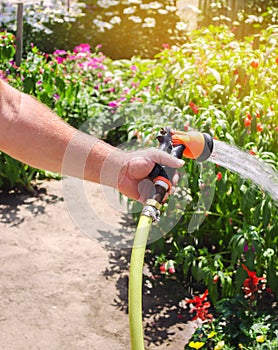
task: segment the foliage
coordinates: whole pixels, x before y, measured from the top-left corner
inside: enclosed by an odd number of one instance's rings
[[[167,45],[153,60],[138,58],[112,61],[103,54],[98,46],[94,51],[88,44],[82,44],[69,51],[59,50],[50,55],[41,52],[33,45],[21,66],[17,68],[12,60],[14,52],[14,40],[11,35],[2,33],[0,37],[0,64],[1,76],[18,89],[35,96],[72,125],[93,133],[116,144],[126,141],[137,147],[157,145],[155,137],[161,126],[169,126],[173,128],[208,132],[215,138],[239,147],[277,171],[278,127],[277,123],[278,101],[277,97],[278,73],[278,26],[271,26],[260,32],[258,50],[253,48],[254,37],[248,37],[243,41],[236,40],[234,33],[223,26],[219,27],[212,26],[189,33],[185,43],[179,47]],[[267,327],[270,322],[264,314],[256,314],[244,298],[238,298],[243,286],[254,294],[259,284],[250,289],[250,283],[258,281],[256,276],[264,277],[277,299],[278,247],[277,241],[278,223],[277,203],[268,195],[248,181],[222,167],[207,162],[202,165],[188,159],[184,167],[186,176],[181,177],[175,198],[175,205],[168,205],[169,221],[177,217],[178,224],[169,232],[150,246],[148,262],[155,273],[157,268],[167,278],[176,278],[184,283],[208,289],[211,303],[220,308],[219,317],[226,312],[226,302],[236,310],[231,315],[230,328],[234,320],[244,316],[242,329],[258,329],[256,323]],[[11,186],[20,183],[26,168],[17,162],[13,165],[7,155],[1,154],[1,182]],[[246,269],[255,273],[247,283]],[[219,334],[226,332],[218,321]],[[28,168],[32,175],[37,176],[37,172]],[[27,184],[31,181],[27,172]],[[14,174],[20,177],[19,181]]]
[[[247,270],[248,276],[242,285],[248,285],[257,290],[252,293],[247,294],[243,286],[245,296],[241,293],[233,297],[223,299],[218,302],[214,311],[216,316],[202,317],[197,318],[198,324],[190,342],[186,345],[185,349],[197,349],[201,348],[218,350],[222,349],[226,350],[241,349],[247,350],[256,349],[275,349],[278,344],[278,337],[277,328],[278,324],[277,311],[277,307],[273,309],[273,295],[271,290],[267,289],[265,284],[258,285],[258,281],[250,283],[250,276],[256,276],[255,272]],[[205,311],[210,305],[209,301],[204,302],[204,296],[200,298],[196,296],[193,301],[202,299]],[[188,303],[192,311],[192,300],[187,299],[181,303],[181,307],[186,307]],[[259,279],[265,283],[267,282],[263,277]],[[208,295],[207,290],[204,295]]]
[[[130,60],[113,61],[102,54],[99,47],[93,53],[87,43],[76,47],[73,52],[57,51],[52,55],[41,53],[34,45],[19,69],[10,60],[14,51],[6,51],[7,58],[1,61],[2,75],[16,87],[35,96],[68,122],[78,128],[87,120],[93,128],[92,132],[103,138],[113,135],[122,138],[112,142],[124,141],[125,137],[139,145],[156,145],[155,136],[161,126],[169,125],[173,128],[195,129],[211,133],[215,138],[238,145],[277,170],[277,68],[277,27],[273,26],[262,32],[259,50],[252,50],[252,37],[242,42],[235,40],[233,33],[223,27],[212,27],[191,33],[187,42],[179,48],[167,46],[153,61],[134,57]],[[186,195],[187,203],[186,210],[178,224],[165,239],[159,241],[150,248],[159,257],[163,253],[166,259],[175,261],[176,276],[188,282],[191,275],[197,281],[207,285],[213,301],[233,294],[242,281],[242,268],[236,269],[243,262],[249,268],[256,267],[257,271],[266,274],[271,288],[277,292],[277,208],[269,196],[253,186],[247,181],[221,167],[215,168],[204,164],[202,168],[195,161],[188,161],[185,167],[187,178],[181,179],[181,187],[188,182],[187,194],[181,189],[176,192],[179,201]],[[195,225],[190,233],[187,229],[198,200],[200,214],[205,220],[200,229]],[[216,189],[211,207],[206,209],[202,205],[211,189]],[[12,47],[12,36],[1,36],[6,47]],[[112,125],[123,125],[118,133],[111,132]],[[219,284],[213,284],[214,276],[219,276]]]

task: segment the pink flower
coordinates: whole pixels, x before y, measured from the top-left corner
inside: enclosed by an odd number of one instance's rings
[[[137,102],[135,101],[139,102],[143,102],[143,99],[142,98],[133,96],[131,99],[131,102]]]
[[[56,59],[58,64],[60,64],[64,62],[65,60],[65,58],[61,57],[57,57]]]
[[[134,88],[136,88],[141,84],[138,82],[131,82],[131,86]]]
[[[119,101],[115,100],[116,101],[112,101],[108,103],[109,107],[115,108],[119,106]]]
[[[68,53],[64,50],[57,50],[53,52],[53,55],[64,55]]]
[[[175,272],[174,262],[171,260],[169,260],[167,264],[168,271],[170,274],[174,274]]]
[[[175,273],[175,269],[174,266],[170,266],[168,270],[168,271],[170,274],[174,274]]]
[[[107,83],[111,81],[112,80],[111,77],[105,77],[103,81],[105,82],[103,83]]]
[[[60,99],[60,95],[56,93],[53,95],[53,96],[56,101],[58,101]]]
[[[188,123],[185,123],[183,128],[184,128],[185,131],[188,131],[190,126],[190,123],[186,122]]]
[[[73,51],[73,52],[78,53],[90,53],[90,45],[88,44],[81,44],[77,46],[76,46]]]

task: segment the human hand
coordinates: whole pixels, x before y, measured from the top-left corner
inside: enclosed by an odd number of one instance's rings
[[[142,151],[126,152],[124,161],[118,177],[118,183],[117,187],[121,193],[132,199],[139,200],[137,201],[145,202],[148,196],[148,189],[149,187],[145,180],[148,176],[154,167],[156,163],[160,164],[165,165],[172,168],[179,168],[184,165],[184,161],[176,158],[170,155],[155,148],[150,148]],[[178,180],[175,176],[173,180],[174,184]]]

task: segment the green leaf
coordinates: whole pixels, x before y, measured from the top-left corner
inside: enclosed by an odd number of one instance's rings
[[[221,80],[221,76],[219,72],[215,69],[210,67],[207,68],[208,72],[209,72],[213,75],[218,84],[220,84]],[[220,86],[224,88],[222,85],[218,85]]]

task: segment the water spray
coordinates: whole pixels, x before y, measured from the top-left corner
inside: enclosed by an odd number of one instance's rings
[[[154,191],[146,202],[141,213],[135,234],[131,257],[130,267],[129,290],[129,317],[131,345],[131,350],[144,350],[144,336],[142,320],[142,289],[143,269],[145,250],[150,229],[153,222],[159,222],[160,216],[160,211],[166,194],[170,192],[172,184],[172,180],[176,170],[159,164],[156,164],[149,176],[154,185]],[[209,134],[197,132],[191,132],[171,131],[170,128],[162,128],[157,138],[159,142],[159,149],[168,153],[177,158],[182,158],[182,156],[199,161],[203,161],[209,158],[213,150],[213,139]]]

